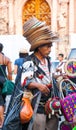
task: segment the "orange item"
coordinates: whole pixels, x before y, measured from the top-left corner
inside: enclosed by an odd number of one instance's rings
[[[32,117],[33,113],[33,109],[31,105],[31,103],[29,99],[30,98],[24,98],[26,97],[22,98],[22,107],[20,113],[20,115],[21,123],[25,123],[29,122]]]

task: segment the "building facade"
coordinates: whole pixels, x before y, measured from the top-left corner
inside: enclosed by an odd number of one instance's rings
[[[70,49],[70,34],[72,33],[76,33],[76,25],[75,27],[76,19],[76,0],[0,0],[0,35],[8,35],[19,34],[23,34],[23,27],[22,29],[24,22],[26,22],[30,17],[34,16],[38,18],[38,19],[42,21],[46,21],[46,24],[49,25],[50,25],[52,31],[58,32],[59,35],[61,40],[56,44],[56,54],[60,53],[64,53],[66,58],[68,54]]]

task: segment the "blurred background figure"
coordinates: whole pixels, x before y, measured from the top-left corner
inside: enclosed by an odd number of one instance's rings
[[[12,80],[12,63],[10,59],[6,56],[4,54],[2,51],[3,49],[3,45],[4,44],[0,43],[0,129],[2,127],[4,119],[4,114],[5,106],[4,108],[5,102],[5,97],[6,96],[2,95],[1,90],[3,86],[3,84],[5,81],[5,76],[4,75],[5,74],[8,79],[11,80]],[[2,69],[3,71],[2,73]],[[4,72],[4,73],[3,75],[3,72]]]
[[[19,58],[15,60],[14,65],[14,74],[16,75],[18,71],[18,68],[23,64],[24,60],[28,55],[28,51],[24,48],[20,50],[19,53]]]
[[[65,63],[64,58],[64,54],[60,53],[58,56],[59,63],[56,68],[56,71],[58,75],[63,74],[65,73],[64,68]]]

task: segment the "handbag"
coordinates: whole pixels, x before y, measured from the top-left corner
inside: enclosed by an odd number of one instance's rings
[[[75,116],[76,106],[76,93],[72,93],[74,94],[70,94],[65,97],[64,98],[60,100],[61,106],[62,111],[66,120],[71,123],[73,122],[74,114]]]
[[[4,76],[5,80],[5,82],[3,84],[2,90],[1,91],[3,95],[11,95],[13,91],[15,83],[14,85],[14,82],[10,81],[12,80],[7,79],[7,78],[0,64],[0,68]]]
[[[59,96],[58,88],[57,87],[55,78],[54,78],[52,74],[52,86],[53,88],[51,92],[51,96],[47,101],[45,104],[45,110],[46,114],[50,115],[54,115],[61,114],[60,108],[61,108]]]
[[[20,113],[20,119],[22,124],[25,123],[29,122],[31,119],[33,115],[33,109],[31,104],[31,100],[32,96],[31,92],[27,91],[26,93],[25,91],[22,99],[22,101]]]
[[[60,126],[60,130],[72,130],[71,125],[72,124],[68,124],[63,121],[64,122],[61,122]]]
[[[76,115],[76,92],[71,93],[65,96],[64,95],[62,88],[62,86],[60,86],[60,96],[61,100],[60,98],[61,109],[64,116],[66,120],[67,121],[71,123],[73,123],[74,119],[73,121],[74,117],[75,113]]]
[[[14,87],[14,83],[10,80],[6,79],[6,80],[3,85],[2,90],[2,94],[5,95],[11,95],[13,91]]]
[[[61,108],[60,103],[60,102],[58,97],[52,97],[54,98],[50,98],[45,104],[45,111],[47,115],[52,114],[53,115],[60,112],[60,106]]]

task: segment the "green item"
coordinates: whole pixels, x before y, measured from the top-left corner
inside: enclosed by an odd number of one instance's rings
[[[76,130],[76,125],[75,127],[71,130]]]
[[[3,84],[2,90],[1,90],[3,95],[11,95],[13,91],[14,87],[15,84],[10,80],[9,80],[5,74],[3,69],[1,65],[0,64],[0,68],[5,78],[5,82]]]
[[[7,79],[4,83],[2,89],[2,94],[5,95],[11,95],[14,88],[14,83],[10,80]]]

